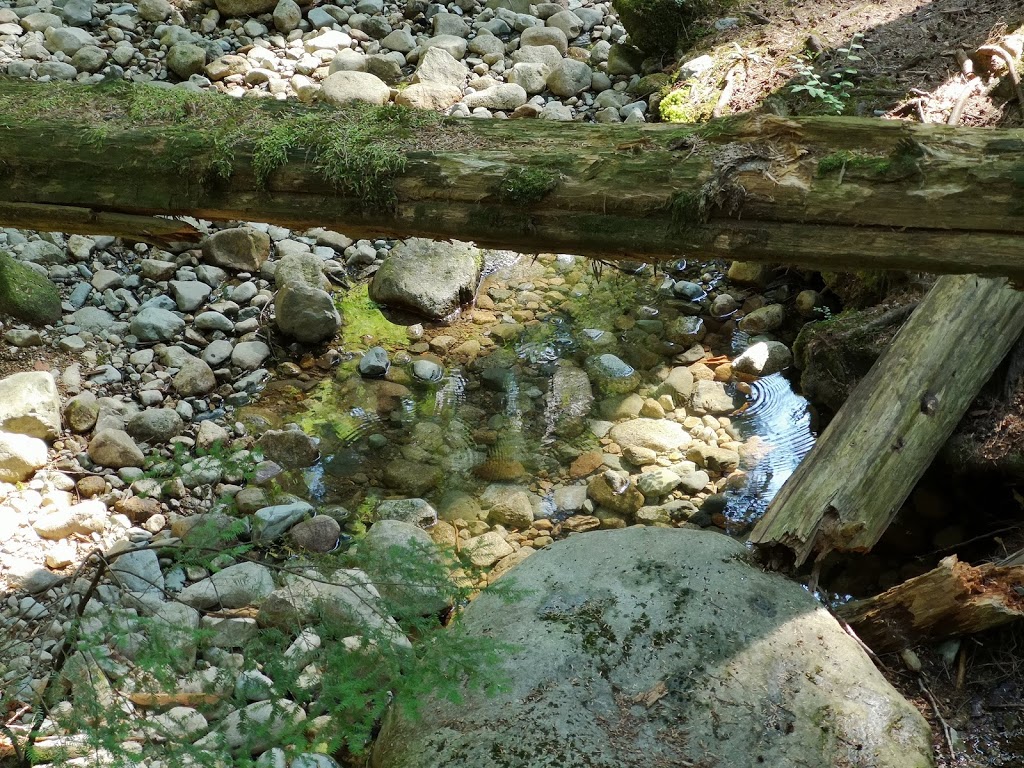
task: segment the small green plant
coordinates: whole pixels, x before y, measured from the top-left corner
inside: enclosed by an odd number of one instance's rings
[[[510,170],[503,176],[497,190],[498,196],[502,201],[524,205],[530,205],[541,200],[556,187],[559,181],[559,174],[543,169],[518,167]]]
[[[791,94],[805,94],[826,114],[842,114],[853,88],[853,80],[859,73],[858,67],[853,66],[863,58],[858,53],[865,48],[860,42],[863,36],[857,32],[848,48],[836,48],[836,67],[826,74],[820,73],[814,65],[814,58],[807,54],[792,56],[798,76],[802,81],[788,86]]]

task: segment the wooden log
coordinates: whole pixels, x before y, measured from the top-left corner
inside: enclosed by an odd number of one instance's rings
[[[749,540],[767,553],[777,565],[801,564],[814,552],[820,558],[832,550],[866,552],[876,543],[979,391],[1024,329],[1024,293],[1014,289],[1004,280],[969,275],[941,277],[896,336],[892,344],[857,387],[753,529]]]
[[[341,111],[122,84],[92,87],[0,80],[0,202],[71,207],[136,216],[185,215],[217,220],[258,220],[293,227],[325,226],[354,236],[383,235],[465,239],[526,252],[561,251],[599,257],[654,260],[689,255],[799,264],[828,270],[876,268],[1024,276],[1024,208],[1020,193],[1024,131],[984,130],[856,118],[789,118],[761,115],[724,118],[704,125],[566,125],[537,120],[491,121],[437,119],[391,107]],[[55,213],[52,228],[72,230],[76,222]]]
[[[926,642],[933,642],[951,637],[984,631],[1024,617],[1024,593],[1019,591],[1024,583],[1024,566],[1004,566],[985,564],[976,567],[961,561],[954,555],[943,559],[935,569],[898,585],[875,597],[846,604],[836,614],[849,623],[863,641],[878,653],[900,650]]]
[[[199,243],[203,233],[186,223],[172,219],[93,210],[88,208],[71,206],[0,202],[0,221],[6,226],[43,231],[68,232],[86,235],[105,235],[118,236],[163,247],[176,243]]]

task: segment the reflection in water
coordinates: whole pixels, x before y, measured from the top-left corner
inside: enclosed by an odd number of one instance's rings
[[[806,400],[792,392],[789,382],[780,372],[755,381],[751,385],[750,405],[733,422],[743,435],[751,439],[745,456],[743,469],[747,472],[747,482],[742,489],[730,492],[726,514],[732,520],[738,522],[752,522],[762,515],[771,501],[814,445],[815,436],[811,430],[811,419]]]

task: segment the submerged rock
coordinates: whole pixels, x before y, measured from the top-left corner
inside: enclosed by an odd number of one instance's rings
[[[843,765],[852,752],[860,763],[878,768],[927,768],[933,765],[930,729],[920,714],[888,683],[828,612],[796,583],[756,568],[743,546],[723,536],[701,531],[638,528],[572,537],[536,554],[512,571],[518,592],[513,604],[487,592],[468,606],[462,618],[469,634],[513,645],[501,664],[509,688],[495,697],[472,691],[460,703],[430,702],[430,717],[413,719],[391,715],[374,747],[374,768],[433,768],[443,766],[502,768],[630,768],[653,765],[700,765],[713,753],[717,765],[739,768]]]

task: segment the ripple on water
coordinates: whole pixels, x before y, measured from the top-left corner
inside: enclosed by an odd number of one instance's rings
[[[748,440],[756,436],[759,440],[757,449],[749,444],[744,461],[747,481],[743,489],[728,492],[727,517],[736,522],[752,522],[762,515],[771,501],[814,445],[816,437],[811,429],[811,417],[806,400],[793,392],[789,382],[780,372],[752,382],[749,406],[733,423]]]

